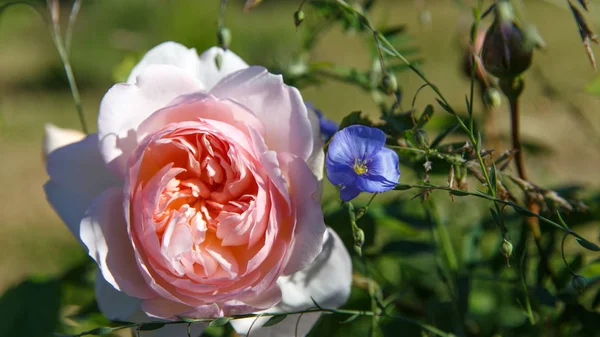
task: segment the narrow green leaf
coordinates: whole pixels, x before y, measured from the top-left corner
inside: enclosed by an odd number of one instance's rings
[[[455,112],[447,105],[442,101],[440,99],[436,98],[436,100],[438,103],[444,110],[453,115],[455,115]]]
[[[584,239],[582,239],[578,238],[577,241],[581,246],[589,250],[594,251],[600,251],[600,247],[597,245]]]
[[[355,320],[359,317],[361,316],[359,314],[355,314],[346,319],[338,323],[341,324],[346,324],[351,322]]]
[[[311,298],[310,296],[311,300],[315,306],[316,308],[321,309],[323,308],[317,303],[315,299],[311,296]]]
[[[492,163],[492,167],[490,169],[490,181],[491,185],[490,187],[491,191],[495,191],[493,192],[495,193],[497,189],[497,179],[496,168],[494,163]]]
[[[282,314],[284,315],[276,315],[271,317],[263,326],[263,327],[267,327],[275,325],[284,320],[287,316],[287,314]]]
[[[412,186],[407,184],[396,184],[396,187],[395,185],[394,190],[407,190],[412,188]]]
[[[225,317],[222,317],[218,318],[209,323],[209,327],[216,327],[223,326],[229,323],[230,319],[231,318]]]
[[[418,129],[423,128],[429,121],[432,117],[434,112],[434,107],[430,104],[426,106],[426,107],[419,119],[417,126]]]

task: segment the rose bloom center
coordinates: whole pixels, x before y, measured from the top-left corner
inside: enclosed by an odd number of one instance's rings
[[[224,131],[216,122],[181,122],[168,125],[140,146],[143,154],[131,170],[137,172],[137,182],[132,200],[130,233],[135,246],[142,245],[142,259],[147,266],[156,290],[156,282],[169,294],[187,304],[198,304],[228,299],[227,293],[235,292],[236,296],[260,283],[267,287],[273,284],[281,270],[281,259],[291,236],[291,228],[285,225],[286,221],[273,221],[280,225],[275,228],[269,227],[270,218],[281,218],[270,206],[286,198],[273,191],[272,183],[252,152],[247,135],[232,127]],[[264,235],[278,239],[267,240]],[[246,138],[246,142],[235,142]]]

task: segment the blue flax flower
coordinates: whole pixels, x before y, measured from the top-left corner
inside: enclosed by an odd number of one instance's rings
[[[320,133],[324,140],[329,140],[335,133],[339,129],[339,125],[335,122],[326,118],[320,109],[316,108],[312,103],[308,102],[306,104],[307,109],[314,111],[318,117],[319,121]]]
[[[353,199],[361,192],[379,193],[393,189],[400,176],[398,155],[393,151],[385,147],[386,136],[380,129],[360,125],[353,125],[345,128],[335,134],[329,146],[326,158],[326,169],[328,178],[332,183],[340,188],[340,196],[343,201],[348,201]]]

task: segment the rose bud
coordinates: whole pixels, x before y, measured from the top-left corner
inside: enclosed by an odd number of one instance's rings
[[[501,78],[513,78],[518,76],[530,67],[532,60],[532,44],[526,42],[526,36],[514,20],[512,9],[509,3],[503,2],[499,2],[496,6],[496,16],[495,20],[488,30],[486,34],[482,49],[482,59],[485,69],[494,76]]]

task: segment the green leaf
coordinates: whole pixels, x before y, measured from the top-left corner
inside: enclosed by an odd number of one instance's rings
[[[428,105],[427,105],[424,111],[420,117],[417,123],[417,128],[419,129],[424,127],[429,121],[432,117],[434,112],[434,107],[430,104]]]
[[[210,327],[214,327],[223,326],[229,323],[230,319],[231,318],[225,317],[221,317],[219,318],[218,318],[209,323],[209,324]]]
[[[150,331],[159,329],[165,326],[165,323],[157,322],[153,322],[149,323],[144,323],[140,325],[139,330],[142,331]]]
[[[440,99],[436,98],[436,100],[438,103],[444,110],[453,115],[455,115],[455,112],[447,105],[442,101]]]
[[[287,316],[287,314],[283,314],[285,315],[276,315],[271,317],[263,326],[263,327],[267,327],[275,325],[284,320]]]
[[[491,184],[490,189],[495,192],[497,189],[497,177],[495,164],[493,163],[491,168],[490,169],[490,182]]]
[[[58,280],[36,281],[28,280],[5,292],[0,299],[0,315],[2,322],[0,325],[0,336],[37,337],[47,337],[52,336],[57,327],[59,315],[61,295],[60,284]]]
[[[348,126],[357,124],[359,125],[372,126],[373,124],[368,118],[361,116],[362,112],[360,111],[354,111],[349,114],[341,121],[339,129],[340,130]]]
[[[340,324],[346,324],[351,322],[355,320],[359,317],[360,317],[360,314],[355,314],[346,319],[340,322]]]
[[[581,246],[589,250],[594,251],[600,251],[600,247],[597,245],[584,239],[582,239],[578,238],[577,241]]]
[[[394,190],[407,190],[412,188],[412,186],[407,184],[396,184],[396,187],[395,185]]]

